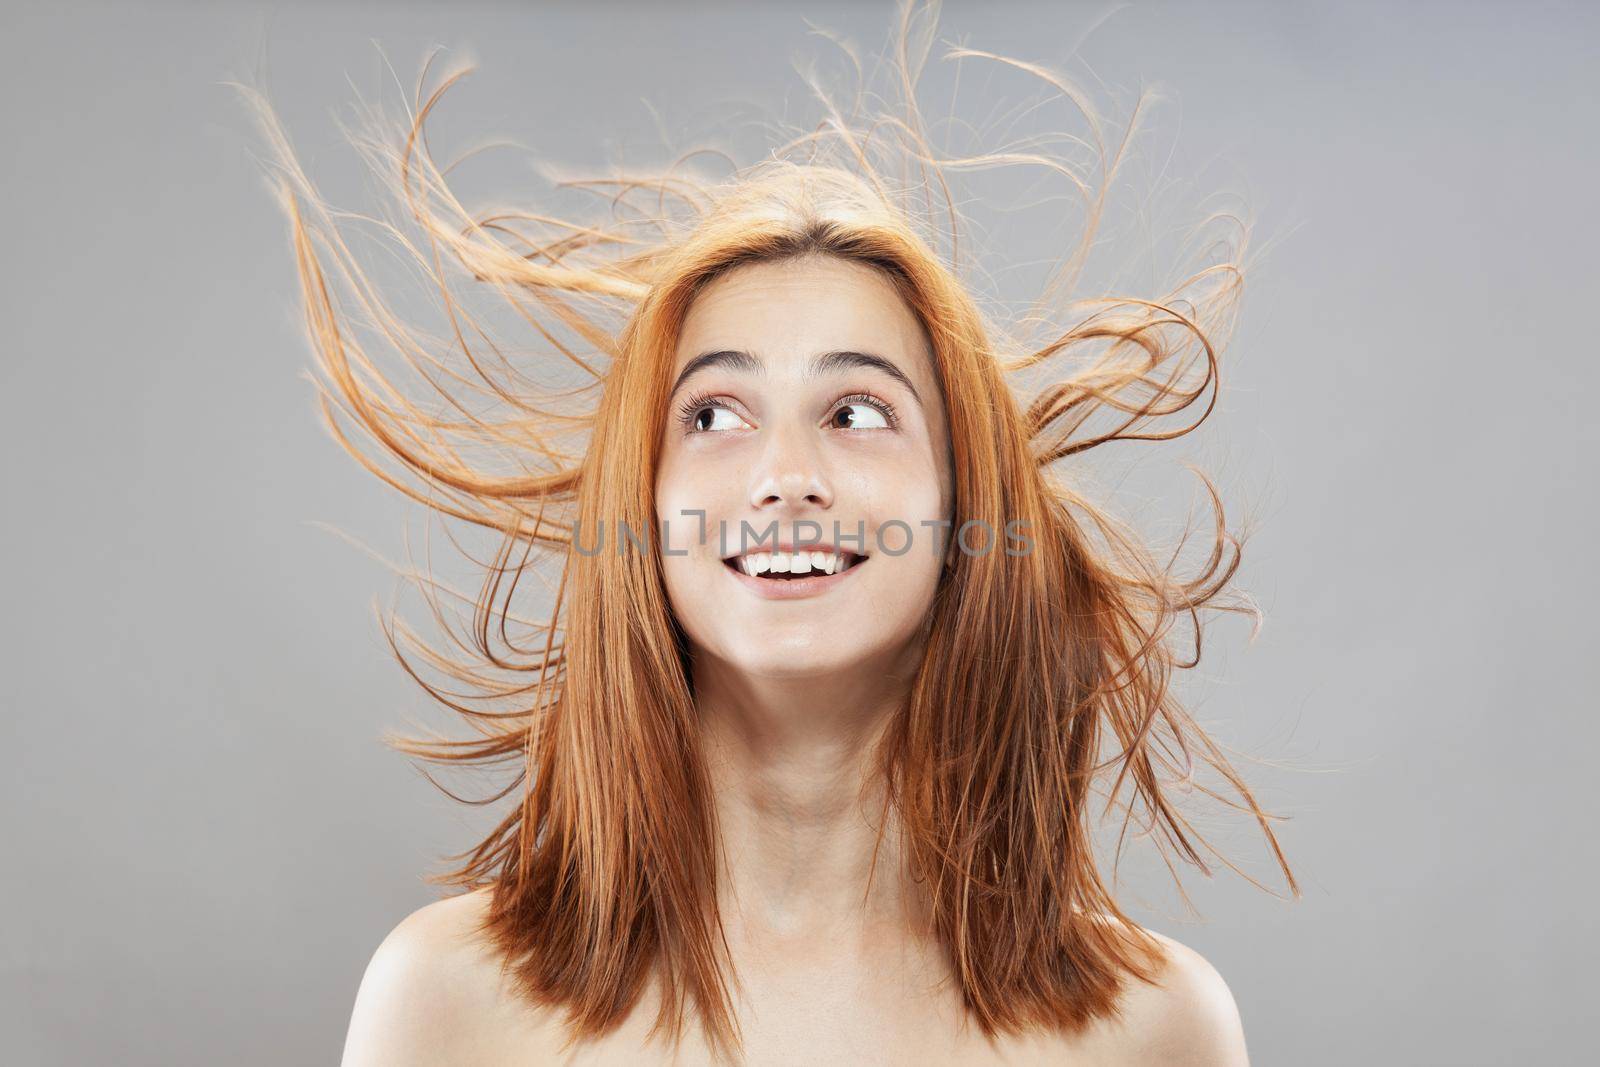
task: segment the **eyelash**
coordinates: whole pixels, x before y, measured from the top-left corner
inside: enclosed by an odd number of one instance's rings
[[[693,424],[698,414],[707,407],[713,406],[726,407],[715,395],[707,393],[696,393],[685,400],[678,408],[677,415],[679,426],[685,432],[690,434],[712,432],[695,430]],[[839,398],[831,408],[835,412],[841,405],[862,404],[874,408],[883,416],[890,430],[899,428],[899,420],[892,406],[872,395],[863,393],[853,393]],[[839,427],[846,430],[850,428]]]

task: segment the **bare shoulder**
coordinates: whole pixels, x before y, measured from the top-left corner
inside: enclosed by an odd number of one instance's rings
[[[353,1009],[342,1062],[345,1067],[450,1063],[468,1064],[496,1059],[510,1042],[519,1042],[526,1053],[543,1047],[548,1021],[515,1000],[504,974],[500,958],[479,931],[489,901],[486,888],[431,903],[406,916],[381,942],[366,968]]]
[[[1096,1029],[1095,1044],[1108,1061],[1123,1064],[1161,1064],[1170,1067],[1247,1067],[1248,1060],[1241,1018],[1231,991],[1217,969],[1199,953],[1177,941],[1153,931],[1145,931],[1159,941],[1167,956],[1153,983],[1130,981],[1121,1003],[1121,1018]]]

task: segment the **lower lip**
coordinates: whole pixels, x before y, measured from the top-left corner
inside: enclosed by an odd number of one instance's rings
[[[771,600],[797,599],[817,596],[837,587],[841,583],[849,580],[853,574],[866,563],[864,558],[843,571],[831,575],[827,574],[789,579],[768,579],[751,576],[725,562],[721,565],[731,576],[759,597]]]

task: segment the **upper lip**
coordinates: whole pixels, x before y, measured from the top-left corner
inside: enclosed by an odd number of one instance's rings
[[[866,554],[842,548],[835,544],[819,543],[797,544],[793,542],[781,542],[776,545],[761,544],[753,546],[742,552],[735,553],[723,558],[730,561],[758,553],[782,553],[791,555],[801,551],[817,551],[830,553],[841,557],[848,562],[863,558]]]

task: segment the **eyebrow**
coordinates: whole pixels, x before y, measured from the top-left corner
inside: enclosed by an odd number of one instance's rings
[[[853,368],[875,369],[900,382],[920,405],[922,401],[918,392],[906,374],[893,362],[882,356],[850,350],[833,350],[814,356],[802,377],[809,379],[830,373]],[[765,364],[750,352],[739,350],[721,350],[702,354],[690,360],[680,373],[669,395],[675,395],[687,380],[698,372],[716,367],[762,375],[766,373]]]

